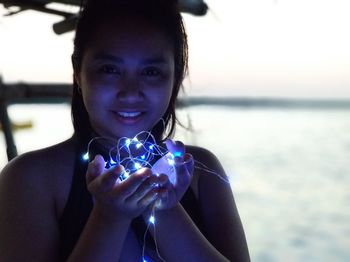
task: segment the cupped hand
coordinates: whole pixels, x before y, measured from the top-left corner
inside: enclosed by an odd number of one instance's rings
[[[156,203],[156,208],[162,210],[169,209],[173,207],[180,201],[190,185],[192,180],[194,167],[194,161],[192,155],[188,153],[185,153],[185,147],[183,143],[179,141],[173,141],[169,139],[166,142],[167,149],[174,157],[174,166],[176,174],[176,181],[175,185],[172,184],[166,174],[159,174],[159,183],[160,187],[159,192],[159,198]]]
[[[86,176],[86,180],[88,191],[93,195],[95,202],[95,207],[104,215],[112,218],[123,217],[130,220],[140,215],[151,205],[156,201],[158,194],[157,184],[159,179],[157,177],[153,176],[151,170],[147,168],[143,168],[128,177],[129,178],[121,182],[118,178],[124,171],[123,166],[116,166],[110,169],[104,169],[105,163],[103,157],[98,154],[93,161],[89,163]]]

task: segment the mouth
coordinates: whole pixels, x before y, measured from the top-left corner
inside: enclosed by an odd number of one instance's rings
[[[121,111],[114,112],[116,111],[113,112],[116,117],[118,121],[124,124],[135,124],[141,120],[145,113],[146,112],[137,111],[133,112]]]
[[[139,116],[143,113],[141,112],[117,112],[118,115],[124,118],[134,118]]]

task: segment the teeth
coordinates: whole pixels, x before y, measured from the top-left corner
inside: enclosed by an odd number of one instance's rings
[[[123,117],[136,117],[142,114],[140,113],[142,112],[118,112],[119,115]]]

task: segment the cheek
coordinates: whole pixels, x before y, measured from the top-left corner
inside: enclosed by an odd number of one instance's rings
[[[165,113],[168,108],[172,94],[172,88],[170,88],[166,91],[164,91],[164,93],[159,98],[159,108],[161,112],[162,116]]]
[[[86,80],[82,82],[82,92],[84,103],[87,109],[93,109],[98,110],[98,109],[101,104],[106,105],[107,101],[107,98],[111,96],[108,86],[103,83],[102,83],[91,77],[87,78],[84,79]]]
[[[87,86],[84,86],[83,90],[82,88],[82,92],[84,104],[88,113],[90,116],[94,114],[94,112],[99,112],[101,107],[101,105],[106,105],[106,102],[104,94],[97,89],[95,88],[91,88]]]

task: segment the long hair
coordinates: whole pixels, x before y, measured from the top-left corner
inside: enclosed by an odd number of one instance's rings
[[[72,56],[72,63],[75,74],[80,72],[82,61],[85,51],[94,35],[95,29],[102,23],[120,17],[135,17],[145,19],[161,32],[165,34],[173,45],[175,66],[174,84],[170,101],[166,111],[162,117],[162,121],[157,122],[152,130],[153,135],[159,140],[173,136],[177,119],[176,117],[175,106],[179,91],[188,69],[188,51],[187,36],[183,20],[178,7],[177,1],[173,0],[88,0],[81,7],[80,15],[77,23],[74,42],[74,50]],[[74,78],[73,86],[72,109],[72,118],[75,134],[83,141],[88,141],[91,137],[92,128],[90,123],[88,114],[83,101],[82,96],[77,83]]]

